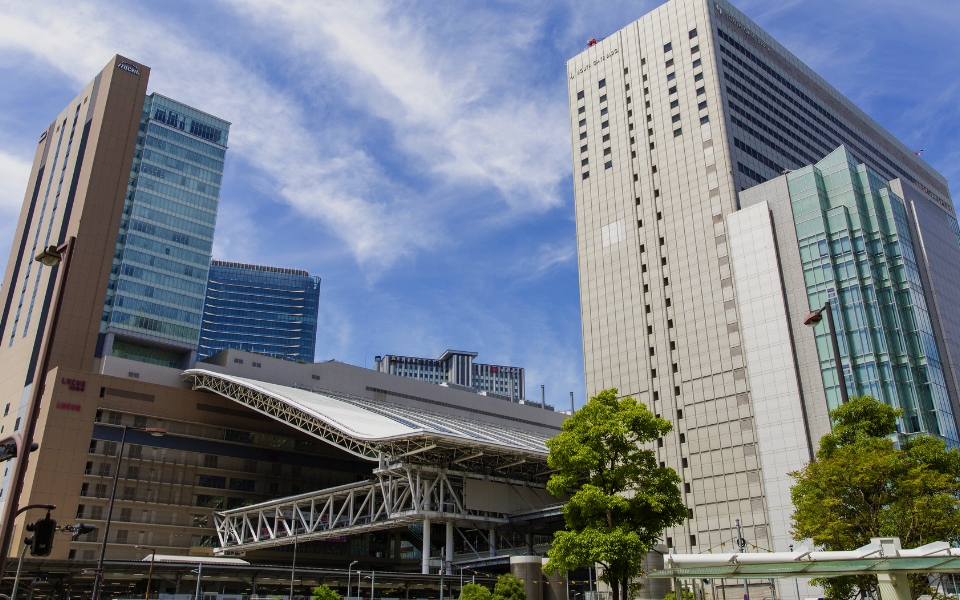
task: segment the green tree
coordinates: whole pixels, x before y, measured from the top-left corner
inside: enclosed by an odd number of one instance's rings
[[[526,600],[526,594],[523,582],[513,574],[508,573],[499,576],[492,595],[492,600]]]
[[[460,600],[491,600],[491,593],[484,585],[469,583],[463,586],[460,596]]]
[[[681,593],[681,600],[695,600],[693,592],[687,589],[683,589]],[[675,592],[669,592],[664,596],[663,600],[675,600]]]
[[[323,584],[312,589],[312,600],[340,600],[341,596],[326,584]]]
[[[561,433],[547,442],[550,467],[558,471],[548,481],[547,490],[558,498],[572,494],[564,507],[565,529],[556,533],[545,571],[551,573],[596,564],[604,566],[598,578],[611,586],[614,600],[627,600],[631,595],[631,582],[643,574],[641,561],[646,553],[653,549],[665,528],[681,523],[687,514],[678,485],[681,480],[673,469],[658,467],[653,451],[641,447],[672,431],[670,422],[656,416],[632,397],[618,398],[616,388],[601,392],[564,422]]]
[[[809,539],[826,550],[851,550],[869,543],[872,537],[898,536],[906,549],[936,541],[960,542],[960,450],[947,448],[940,439],[925,435],[917,436],[897,444],[893,438],[896,431],[896,420],[903,413],[869,396],[860,396],[832,411],[833,431],[822,437],[815,461],[791,475],[796,481],[791,491],[794,507],[792,532],[796,540]],[[849,576],[816,581],[832,599],[843,600],[862,596],[879,597],[876,576]],[[926,576],[911,576],[911,593],[914,599],[931,591]]]

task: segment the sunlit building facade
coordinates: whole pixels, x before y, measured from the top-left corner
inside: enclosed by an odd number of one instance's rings
[[[166,366],[187,366],[195,361],[216,219],[230,123],[155,93],[146,97],[143,109],[101,325],[101,353]]]

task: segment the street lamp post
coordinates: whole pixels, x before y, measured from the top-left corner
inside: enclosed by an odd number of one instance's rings
[[[830,301],[827,300],[823,307],[816,311],[811,312],[804,320],[804,324],[808,326],[815,327],[822,321],[822,313],[826,313],[831,340],[841,397],[842,404],[846,404],[849,400],[845,378],[843,373],[838,340],[837,331]]]
[[[350,596],[351,582],[351,574],[352,566],[360,562],[355,560],[349,564],[348,569],[348,576],[347,595],[347,599],[349,600]]]
[[[121,442],[118,451],[109,504],[104,527],[103,538],[97,567],[95,574],[91,599],[94,600],[99,600],[102,588],[103,580],[103,566],[111,521],[122,458],[127,432],[130,430],[147,432],[155,436],[161,436],[165,434],[167,430],[160,428],[142,428],[123,425],[122,428]]]
[[[295,571],[296,565],[297,544],[298,536],[297,524],[294,518],[294,548],[292,565],[291,572],[290,597],[290,600],[293,600],[294,594]]]
[[[33,376],[30,399],[26,409],[22,437],[15,434],[8,439],[0,440],[0,443],[17,440],[17,456],[10,479],[10,488],[0,521],[0,581],[2,579],[16,516],[18,512],[18,504],[28,464],[29,450],[33,443],[34,432],[39,413],[55,332],[58,326],[65,286],[76,238],[71,235],[66,243],[59,246],[49,246],[33,259],[46,266],[53,267],[63,262],[58,271],[53,302],[50,309],[50,321],[43,334],[39,358]]]
[[[149,547],[138,545],[135,547],[138,549],[147,549],[152,551],[151,558],[150,566],[147,584],[146,589],[145,600],[149,600],[150,590],[152,580],[152,576],[154,568],[154,563],[157,551],[156,548]]]

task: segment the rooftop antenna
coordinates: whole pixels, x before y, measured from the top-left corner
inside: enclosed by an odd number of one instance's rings
[[[545,385],[541,383],[541,408],[545,410]]]

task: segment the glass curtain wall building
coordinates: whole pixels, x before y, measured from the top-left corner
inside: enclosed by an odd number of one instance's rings
[[[116,356],[170,367],[185,367],[195,361],[215,226],[230,123],[157,94],[151,94],[145,101],[101,324],[102,356]]]
[[[834,308],[844,381],[850,395],[868,394],[905,411],[898,428],[902,434],[931,433],[955,446],[960,443],[946,383],[942,360],[932,325],[905,202],[879,174],[858,161],[842,146],[818,163],[786,174],[787,196],[770,194],[766,190],[778,185],[775,181],[749,191],[746,202],[762,198],[769,203],[789,201],[789,220],[775,221],[779,240],[783,226],[795,228],[796,245],[783,251],[799,254],[802,270],[785,271],[781,277],[801,281],[809,300],[809,310],[817,310],[829,300]],[[828,408],[836,408],[841,401],[829,330],[825,320],[815,330],[817,351]]]
[[[314,362],[320,286],[320,278],[309,275],[307,271],[219,261],[210,262],[209,277],[197,352],[201,360],[229,347],[289,360]]]

